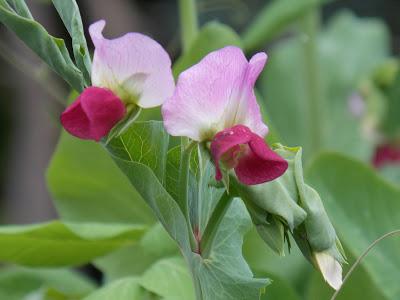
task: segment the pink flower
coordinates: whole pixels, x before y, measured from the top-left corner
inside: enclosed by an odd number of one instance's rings
[[[400,148],[398,145],[392,144],[382,144],[377,147],[375,151],[374,155],[372,159],[372,162],[375,167],[378,168],[384,167],[386,165],[391,165],[400,164]]]
[[[157,42],[146,36],[138,33],[128,33],[121,37],[110,40],[103,37],[102,32],[105,26],[105,21],[101,20],[91,25],[89,31],[95,47],[91,76],[93,87],[86,88],[73,104],[64,111],[61,117],[62,124],[69,133],[79,138],[100,141],[126,114],[126,108],[131,109],[135,106],[146,108],[155,107],[161,105],[165,99],[172,95],[174,88],[174,82],[171,67],[171,62],[167,53]]]
[[[266,53],[259,53],[255,55],[248,62],[240,48],[229,46],[209,54],[198,63],[182,73],[179,77],[174,94],[163,104],[162,109],[165,128],[172,136],[186,136],[198,142],[211,141],[211,152],[216,168],[216,180],[222,180],[221,165],[227,169],[234,169],[239,180],[246,185],[257,184],[272,180],[282,175],[286,170],[288,165],[286,161],[270,149],[263,138],[268,132],[268,127],[263,123],[261,113],[254,92],[254,85],[267,60]]]

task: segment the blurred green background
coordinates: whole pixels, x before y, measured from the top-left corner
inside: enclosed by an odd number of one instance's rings
[[[367,0],[329,1],[318,9],[298,17],[272,34],[259,34],[248,29],[257,22],[264,26],[258,17],[272,1],[250,0],[198,0],[200,24],[216,21],[229,25],[241,36],[248,55],[264,49],[269,55],[269,61],[257,85],[260,102],[271,130],[270,141],[279,141],[290,146],[302,145],[309,183],[318,190],[348,254],[350,264],[375,239],[387,231],[400,228],[400,166],[392,163],[377,172],[370,166],[376,147],[383,143],[398,144],[399,110],[400,92],[397,68],[400,51],[400,0]],[[0,198],[2,224],[29,223],[53,219],[57,217],[46,183],[45,174],[58,140],[60,129],[58,119],[69,93],[68,87],[56,76],[10,32],[0,25],[0,127],[2,139],[0,146]],[[78,1],[85,27],[99,19],[107,20],[106,35],[111,38],[132,30],[150,35],[161,43],[175,61],[181,54],[177,1],[162,0],[112,1],[102,0]],[[257,275],[271,277],[274,281],[264,299],[328,299],[332,292],[295,249],[287,257],[277,258],[252,231],[246,238],[244,251],[250,265]],[[349,281],[338,299],[400,299],[400,249],[398,241],[385,241],[371,255]],[[36,19],[42,23],[50,33],[63,38],[69,43],[68,35],[54,8],[46,1],[26,1]],[[73,159],[88,163],[90,154],[82,147],[82,156]],[[50,274],[29,275],[44,283]],[[57,172],[69,171],[68,165],[62,165]],[[93,274],[86,270],[95,280],[101,277],[97,271]],[[0,278],[0,290],[9,283]],[[185,63],[178,60],[177,68]],[[310,98],[319,101],[315,106]]]

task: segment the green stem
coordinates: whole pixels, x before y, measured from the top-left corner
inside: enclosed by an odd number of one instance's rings
[[[400,230],[395,230],[385,234],[374,241],[355,262],[347,273],[343,280],[342,284],[339,289],[335,291],[335,292],[330,300],[335,300],[343,286],[353,272],[359,265],[361,262],[367,255],[378,243],[387,238],[391,236],[400,234]]]
[[[184,147],[182,145],[181,160],[179,175],[179,193],[180,191],[179,199],[179,203],[181,209],[185,216],[190,236],[190,240],[192,248],[192,250],[196,249],[196,240],[193,233],[193,229],[191,225],[190,217],[188,192],[189,190],[189,183],[190,163],[191,153],[193,149],[197,144],[197,142],[193,141]]]
[[[321,88],[320,75],[318,63],[318,57],[317,38],[320,22],[320,18],[319,11],[316,9],[309,13],[304,17],[303,24],[304,31],[308,37],[304,45],[304,58],[305,58],[307,89],[308,93],[307,97],[308,101],[308,130],[310,133],[310,139],[311,151],[316,152],[320,150],[322,142],[322,119],[321,101],[322,97]]]
[[[207,258],[209,255],[212,248],[213,243],[220,224],[228,209],[232,201],[233,197],[226,192],[225,192],[222,197],[217,204],[209,220],[203,235],[201,241],[200,249],[202,257]]]
[[[185,53],[189,49],[190,45],[196,36],[198,32],[198,26],[197,11],[196,0],[179,0],[180,23],[182,40],[183,50]]]

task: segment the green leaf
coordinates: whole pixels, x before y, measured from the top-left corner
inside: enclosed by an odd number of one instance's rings
[[[63,131],[49,167],[47,174],[47,181],[58,212],[63,220],[75,222],[94,222],[111,223],[150,224],[154,222],[154,217],[146,204],[127,179],[114,163],[105,150],[99,144],[75,138]]]
[[[117,138],[115,138],[106,146],[116,163],[129,179],[131,183],[151,208],[159,220],[171,236],[178,244],[184,253],[190,252],[189,236],[184,215],[175,201],[167,191],[163,185],[166,181],[165,176],[165,172],[167,163],[168,135],[164,130],[162,122],[156,121],[150,121],[146,122],[136,122],[124,133]]]
[[[69,83],[71,87],[80,92],[83,90],[84,82],[81,71],[75,66],[70,57],[64,41],[62,39],[56,38],[48,34],[48,33],[42,25],[32,19],[31,16],[27,16],[27,12],[19,1],[15,3],[20,3],[18,11],[23,13],[23,15],[19,15],[7,4],[6,0],[0,0],[0,21],[12,31],[30,48],[43,60],[48,64],[50,68],[58,74]]]
[[[119,248],[136,241],[141,237],[145,230],[143,226],[126,225],[118,224],[111,225],[91,223],[61,223],[57,221],[47,223],[34,225],[13,225],[0,227],[0,261],[14,263],[27,266],[57,266],[80,265],[88,262],[97,257],[102,256]]]
[[[230,45],[241,46],[240,37],[229,27],[225,25],[221,24],[217,22],[210,22],[205,25],[198,34],[195,40],[191,44],[191,45],[187,52],[176,61],[173,67],[173,73],[176,78],[182,71],[183,71],[198,62],[206,55],[210,52],[224,47]]]
[[[287,300],[300,300],[301,298],[299,295],[289,283],[277,277],[275,277],[272,284],[268,287],[264,295],[261,296],[260,300],[280,300],[278,299]]]
[[[339,154],[324,154],[314,161],[307,174],[308,181],[318,190],[323,199],[328,213],[335,222],[337,231],[349,253],[354,257],[358,257],[375,239],[390,231],[400,228],[400,190],[382,179],[369,167]],[[400,295],[400,287],[398,283],[398,275],[400,271],[400,258],[397,251],[400,246],[400,239],[395,237],[382,243],[373,250],[362,263],[372,281],[388,299],[397,299]],[[353,285],[351,277],[346,284]]]
[[[91,281],[80,274],[69,270],[60,269],[56,270],[19,268],[12,267],[14,268],[5,268],[0,271],[0,299],[15,300],[28,299],[28,296],[48,290],[56,291],[70,297],[65,299],[79,299],[94,291],[95,285]]]
[[[132,300],[155,299],[153,298],[147,298],[149,295],[147,291],[140,287],[138,278],[125,278],[113,282],[94,292],[87,297],[84,298],[84,300],[111,300],[109,299],[116,300]]]
[[[160,260],[151,266],[143,275],[140,280],[140,285],[149,291],[160,296],[165,300],[181,299],[184,300],[195,300],[194,290],[191,276],[184,260],[180,257],[172,257]]]
[[[331,1],[329,0],[275,0],[271,3],[270,3],[264,7],[255,19],[248,27],[242,35],[244,48],[248,51],[253,51],[258,48],[261,48],[284,30],[292,23],[303,16],[308,12],[318,6]]]
[[[149,121],[151,122],[136,122],[123,134],[119,137],[114,139],[106,146],[116,162],[151,208],[172,238],[177,242],[181,251],[187,260],[194,279],[197,293],[202,295],[203,299],[210,300],[249,299],[258,299],[261,289],[269,282],[265,279],[255,279],[241,253],[243,237],[251,225],[248,215],[244,206],[239,200],[233,203],[225,218],[222,222],[218,232],[209,257],[205,258],[191,251],[191,246],[189,242],[189,234],[184,216],[175,200],[167,190],[168,182],[165,178],[167,159],[168,136],[165,132],[161,122]]]
[[[248,231],[252,225],[251,221],[244,205],[240,199],[235,199],[229,208],[219,228],[209,257],[205,258],[193,253],[190,262],[191,268],[194,272],[195,279],[201,291],[202,299],[213,300],[234,300],[238,299],[251,300],[251,299],[258,300],[261,292],[269,282],[269,280],[260,278],[254,278],[251,270],[243,257],[242,252],[243,237]]]
[[[29,9],[24,0],[7,0],[11,6],[16,12],[18,14],[23,17],[30,19],[33,19],[32,15],[29,10]]]
[[[165,230],[158,222],[149,230],[145,234],[139,242],[135,244],[126,246],[103,257],[96,259],[95,264],[103,273],[106,281],[110,281],[124,277],[141,275],[153,264],[160,259],[171,256],[176,256],[179,252],[178,247]]]
[[[322,148],[332,149],[368,160],[371,155],[372,147],[371,143],[362,137],[360,125],[357,119],[352,116],[348,108],[348,98],[356,88],[360,80],[374,70],[375,66],[384,60],[389,52],[389,37],[387,29],[382,23],[373,19],[359,19],[348,13],[342,13],[330,20],[326,29],[321,32],[318,39],[319,66],[321,75],[320,79],[323,97],[321,105],[324,109],[321,117],[322,123],[314,126],[320,126],[323,134]],[[302,38],[300,36],[285,41],[279,44],[269,53],[270,60],[260,80],[260,91],[268,101],[267,109],[272,122],[282,138],[283,144],[296,145],[302,145],[306,159],[310,157],[312,152],[308,127],[309,114],[310,110],[307,105],[306,74],[304,47]]]
[[[82,73],[85,81],[86,86],[91,86],[91,60],[85,37],[81,18],[78,5],[75,0],[52,0],[53,4],[61,18],[69,33],[72,38],[72,46],[76,64]]]

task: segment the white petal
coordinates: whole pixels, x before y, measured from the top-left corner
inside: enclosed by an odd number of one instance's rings
[[[317,264],[325,280],[330,286],[336,290],[339,289],[342,284],[342,268],[339,262],[333,257],[329,254],[325,252],[318,252],[320,253],[315,253],[315,257],[317,262]]]

